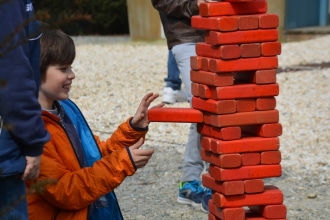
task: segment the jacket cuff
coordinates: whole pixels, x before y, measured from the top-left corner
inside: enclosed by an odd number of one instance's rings
[[[134,168],[136,172],[137,168],[133,159],[131,153],[128,146],[127,148],[126,146],[126,149],[128,153],[130,159],[134,167]]]
[[[131,119],[130,117],[129,123],[132,128],[137,131],[147,131],[148,130],[148,126],[144,128],[141,128],[133,125],[132,122],[133,116]]]

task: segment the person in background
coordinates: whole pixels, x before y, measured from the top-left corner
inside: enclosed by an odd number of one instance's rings
[[[164,86],[163,93],[162,102],[166,104],[173,104],[177,102],[188,102],[187,95],[185,91],[186,90],[181,90],[181,87],[182,81],[180,77],[180,73],[175,59],[171,51],[171,50],[168,51],[167,70],[167,74],[168,72],[167,78],[164,79],[165,83],[165,88]]]
[[[185,91],[186,90],[181,90],[182,81],[180,77],[180,72],[178,68],[178,66],[171,50],[168,51],[167,68],[167,76],[164,80],[165,82],[165,86],[163,90],[163,97],[162,102],[166,104],[173,104],[177,102],[188,102],[187,95]],[[161,18],[162,24],[167,19],[166,14],[159,12],[160,20]],[[163,31],[165,32],[164,25],[163,27]]]
[[[74,102],[69,99],[69,94],[75,75],[71,67],[76,55],[74,42],[70,36],[57,29],[47,29],[43,34],[41,41],[41,63],[40,67],[41,77],[41,84],[39,94],[39,101],[43,109],[42,115],[46,128],[52,136],[51,140],[45,144],[44,151],[42,155],[40,174],[36,181],[43,182],[49,181],[42,192],[36,192],[28,195],[29,219],[34,220],[68,219],[73,220],[93,220],[108,219],[115,220],[123,218],[114,190],[123,182],[126,177],[134,174],[136,170],[145,166],[153,154],[155,149],[141,149],[148,129],[148,107],[158,96],[158,94],[149,93],[144,96],[134,116],[129,118],[119,126],[115,132],[106,141],[101,141],[99,137],[93,134],[82,113]],[[165,104],[159,104],[154,107],[161,107]],[[33,182],[27,182],[29,188]]]
[[[37,98],[39,79],[39,57],[40,49],[39,39],[41,35],[39,23],[34,18],[34,14],[32,2],[28,0],[12,0],[10,1],[1,1],[0,6],[0,64],[1,68],[0,73],[0,219],[4,220],[15,219],[27,220],[28,216],[25,186],[24,180],[33,180],[39,175],[40,159],[43,149],[44,144],[49,140],[50,136],[44,127],[44,124],[41,117],[41,108]]]
[[[163,17],[161,20],[163,26],[168,48],[172,52],[178,66],[179,71],[186,89],[187,96],[190,103],[192,96],[191,90],[190,69],[190,56],[196,56],[195,46],[197,42],[204,42],[204,32],[201,30],[197,30],[191,27],[191,17],[199,14],[199,5],[204,0],[151,0],[153,7],[158,10]],[[207,168],[207,164],[201,159],[200,150],[200,135],[197,131],[197,123],[192,123],[190,127],[189,134],[184,154],[183,163],[183,171],[181,180],[179,184],[179,191],[177,199],[177,202],[181,204],[188,204],[194,206],[201,207],[201,211],[208,212],[208,201],[211,196],[211,190],[203,186],[201,180],[201,175]]]

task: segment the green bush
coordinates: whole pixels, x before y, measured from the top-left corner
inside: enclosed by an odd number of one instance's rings
[[[35,0],[35,9],[38,19],[51,25],[60,28],[68,34],[73,35],[105,35],[128,34],[129,32],[127,7],[126,0],[63,0],[59,1],[47,0]]]

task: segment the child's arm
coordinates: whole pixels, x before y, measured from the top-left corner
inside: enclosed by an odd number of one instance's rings
[[[101,196],[112,191],[121,184],[126,177],[134,174],[136,170],[128,153],[126,148],[118,150],[94,163],[92,167],[81,168],[76,158],[72,149],[68,148],[64,151],[58,151],[59,146],[54,145],[64,144],[60,142],[56,143],[50,142],[45,145],[41,160],[41,166],[40,175],[37,181],[47,181],[52,182],[56,181],[56,184],[49,184],[41,193],[43,198],[58,208],[65,210],[77,210],[85,208]]]
[[[115,150],[126,147],[131,146],[135,143],[141,138],[144,138],[148,130],[149,121],[148,118],[148,109],[151,103],[159,96],[158,94],[148,93],[143,98],[134,116],[123,123],[118,127],[111,137],[104,142],[99,141],[99,145],[102,151],[103,155],[107,155],[111,153]],[[152,108],[159,107],[163,107],[164,104],[158,104]]]

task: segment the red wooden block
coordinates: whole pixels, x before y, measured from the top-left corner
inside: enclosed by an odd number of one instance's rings
[[[198,110],[190,108],[152,108],[148,110],[148,120],[151,122],[167,122],[194,123],[198,123],[203,121],[203,113]]]
[[[218,167],[225,168],[236,168],[241,166],[241,155],[237,153],[238,154],[223,154],[219,155],[220,165],[222,165]]]
[[[190,73],[191,81],[197,83],[220,87],[233,85],[234,83],[233,73],[224,73],[218,74],[213,72],[209,72],[200,70],[199,71],[191,70]]]
[[[266,84],[275,83],[276,81],[276,71],[273,69],[269,69],[271,70],[263,70],[251,71],[235,72],[233,76],[234,76],[234,79],[248,83],[262,84]]]
[[[262,29],[270,29],[277,28],[279,25],[279,16],[275,14],[262,14],[260,15],[259,16],[259,28]]]
[[[241,126],[242,131],[245,133],[252,134],[253,136],[268,137],[276,137],[281,135],[282,133],[282,125],[279,123],[275,123],[271,124],[253,125],[249,125]]]
[[[208,99],[212,97],[210,88],[206,85],[202,84],[199,84],[199,95],[201,98],[205,98]]]
[[[229,169],[223,169],[210,164],[209,171],[210,175],[214,178],[219,181],[229,181],[238,180],[255,179],[277,177],[281,176],[281,167],[279,164],[273,165],[264,165],[248,166],[244,166],[239,168]]]
[[[191,83],[191,91],[193,96],[199,96],[199,87],[197,83]]]
[[[236,195],[230,196],[226,196],[222,194],[216,192],[212,195],[212,199],[214,203],[217,207],[223,208],[230,207],[251,206],[262,205],[273,205],[282,204],[283,202],[283,193],[277,187],[273,186],[265,186],[265,191],[261,193],[251,194]]]
[[[278,205],[254,206],[249,206],[249,209],[253,211],[258,213],[264,217],[270,219],[281,219],[286,218],[287,211],[286,206],[282,204],[278,204]]]
[[[259,193],[264,191],[264,181],[261,179],[254,179],[250,180],[244,180],[244,185],[245,193]]]
[[[264,97],[262,98],[257,98],[256,101],[256,110],[268,110],[275,109],[276,105],[276,99],[273,97]]]
[[[207,162],[211,164],[215,164],[212,159],[212,152],[208,151],[203,148],[200,150],[200,153],[202,160]]]
[[[219,31],[225,31],[223,32],[230,31],[236,31],[238,28],[238,21],[237,17],[233,16],[210,17],[202,17],[199,15],[195,15],[197,16],[192,16],[191,21],[191,26],[196,29],[214,30]]]
[[[201,123],[197,125],[197,129],[199,133],[205,136],[206,136],[218,139],[227,140],[225,141],[232,140],[236,140],[241,138],[241,132],[240,127],[228,127],[220,128],[209,125],[202,123]]]
[[[205,125],[209,125],[211,128],[210,124],[211,126],[212,120],[212,113],[208,112],[203,112],[203,120],[205,121],[203,121]]]
[[[245,16],[238,16],[238,29],[241,30],[251,30],[258,29],[259,27],[259,17],[256,15],[247,15]]]
[[[190,59],[190,65],[192,70],[200,70],[202,67],[202,57],[196,56],[191,56]]]
[[[242,166],[247,166],[256,165],[260,164],[260,153],[256,152],[252,152],[254,153],[242,153],[241,156]]]
[[[235,15],[241,15],[254,14],[265,13],[267,10],[267,2],[264,0],[254,0],[256,1],[240,2],[233,2],[235,3],[227,2],[219,2],[201,3],[199,7],[199,13],[200,15],[205,17],[214,16]]]
[[[212,151],[211,144],[211,142],[212,138],[206,137],[202,135],[200,139],[200,143],[202,148],[208,151]],[[197,126],[200,125],[199,123]]]
[[[247,112],[243,112],[231,114],[223,115],[218,115],[212,114],[211,117],[211,125],[218,127],[240,126],[241,125],[261,124],[270,123],[277,123],[279,120],[279,114],[278,110],[274,109],[276,110],[261,111]]]
[[[228,154],[222,155],[216,154],[210,151],[206,151],[205,149],[201,149],[200,152],[201,152],[201,156],[203,160],[218,167],[226,169],[231,168],[237,168],[241,166],[241,159],[240,154]]]
[[[281,161],[281,152],[279,151],[264,151],[266,152],[261,152],[261,164],[279,164]]]
[[[279,139],[278,137],[274,138],[270,138],[250,137],[244,137],[238,140],[226,141],[219,140],[212,138],[210,138],[211,148],[213,152],[221,154],[232,153],[241,153],[256,152],[265,151],[278,150],[280,144]],[[207,137],[202,137],[205,138],[209,138]]]
[[[217,207],[216,206],[212,201],[209,201],[208,205],[209,209],[210,214],[211,213],[219,219],[224,220],[245,220],[245,211],[243,207],[225,208],[224,209]]]
[[[260,57],[261,55],[261,47],[260,43],[253,43],[249,44],[242,44],[240,45],[241,55],[242,58],[247,58]]]
[[[209,71],[209,63],[211,59],[212,58],[205,57],[201,57],[201,70],[208,71]]]
[[[240,180],[234,181],[228,181],[224,182],[218,181],[216,180],[207,173],[206,173],[202,175],[202,181],[204,186],[209,188],[216,192],[223,193],[221,194],[228,195],[239,195],[244,194],[244,190],[245,184],[244,186],[244,181]]]
[[[278,39],[278,30],[276,29],[258,29],[256,30],[237,31],[233,32],[224,32],[210,31],[209,34],[209,38],[205,39],[206,43],[208,43],[214,45],[238,44],[249,43],[255,43],[268,42],[277,41]]]
[[[228,59],[232,59],[239,58],[241,54],[241,51],[239,45],[228,45],[218,46],[214,46],[210,44],[207,44],[203,42],[200,42],[196,44],[196,52],[198,56],[202,56],[211,58]]]
[[[273,96],[277,96],[279,93],[279,85],[276,83],[272,84],[261,85],[251,84],[240,84],[232,86],[224,87],[220,87],[210,88],[211,90],[212,98],[217,100],[232,99],[254,98],[266,97]]]
[[[239,195],[244,194],[244,182],[242,180],[239,180],[235,181],[228,181],[222,182],[222,189],[221,193],[225,195]]]
[[[211,98],[211,91],[207,85],[195,83],[192,82],[191,84],[192,86],[192,95],[198,97],[202,98],[207,99]]]
[[[230,127],[220,128],[222,132],[222,134],[223,140],[227,141],[236,140],[241,138],[241,132],[240,127],[236,126],[238,127]],[[212,128],[215,130],[219,129],[215,127],[216,128]]]
[[[279,42],[263,42],[265,43],[261,43],[261,55],[264,56],[273,56],[280,55],[281,53],[281,43]]]
[[[204,32],[204,41],[206,42],[210,42],[210,31],[206,30]]]
[[[191,103],[193,108],[209,112],[211,112],[219,114],[225,114],[232,113],[236,112],[236,101],[234,100],[219,100],[207,99],[203,99],[195,97],[192,97]]]
[[[248,71],[252,70],[271,69],[276,69],[278,66],[278,59],[275,55],[274,57],[266,57],[248,58],[244,58],[232,60],[210,59],[208,69],[212,72],[218,72],[216,73],[225,72]]]
[[[256,100],[254,99],[238,99],[237,98],[236,103],[237,112],[248,112],[255,111],[256,107]]]

